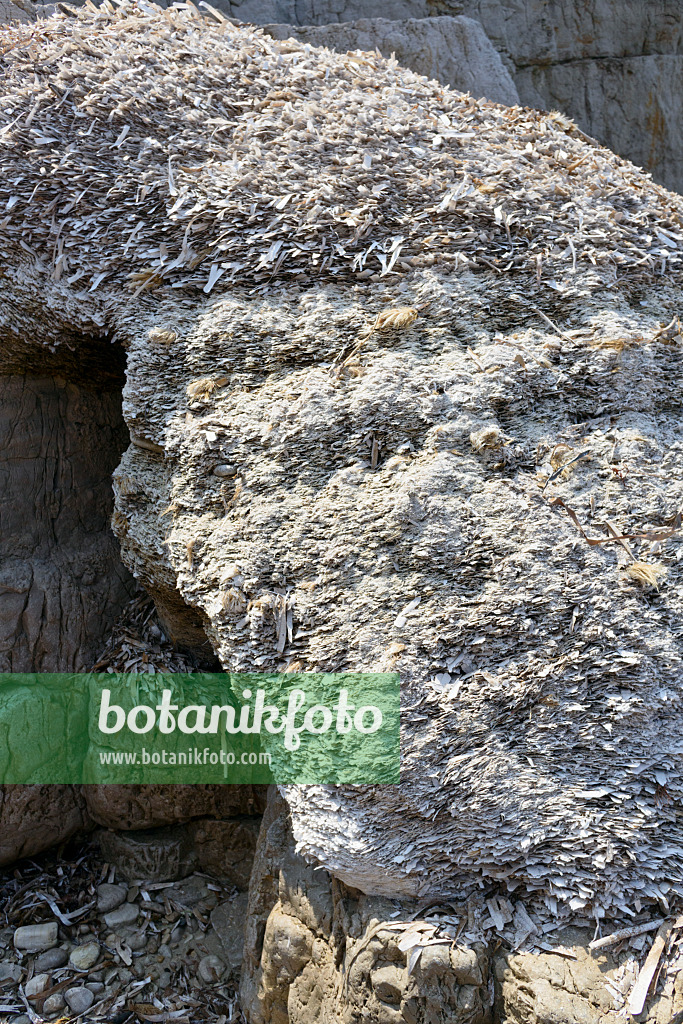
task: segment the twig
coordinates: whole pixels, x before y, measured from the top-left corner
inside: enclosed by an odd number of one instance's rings
[[[563,339],[571,343],[572,339],[568,335],[563,332],[551,321],[549,317],[536,307],[532,305],[531,309],[536,313]]]
[[[673,929],[683,927],[683,915],[675,921],[670,920],[663,922],[655,938],[652,946],[628,1000],[628,1010],[631,1015],[636,1016],[642,1012],[653,977],[658,967],[661,956],[664,951],[669,935]]]
[[[589,949],[592,950],[603,948],[613,945],[625,939],[635,937],[645,933],[657,930],[660,926],[666,922],[666,919],[660,919],[655,921],[651,921],[641,925],[624,928],[607,936],[594,940],[589,943]]]

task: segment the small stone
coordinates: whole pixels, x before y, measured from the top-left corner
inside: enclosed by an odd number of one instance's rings
[[[198,968],[199,979],[207,984],[214,984],[219,981],[225,970],[225,966],[217,956],[213,955],[207,955],[200,960]]]
[[[24,986],[24,992],[28,1000],[34,999],[41,993],[50,987],[50,975],[46,973],[35,974]]]
[[[31,1024],[30,1018],[26,1014],[22,1014],[18,1016],[13,1018],[12,1019],[12,1024]]]
[[[237,472],[237,467],[229,464],[221,464],[214,467],[213,472],[214,475],[220,478],[230,478],[235,476]]]
[[[34,963],[34,969],[36,973],[53,970],[67,964],[69,957],[68,951],[60,947],[55,947],[44,952],[37,956]]]
[[[80,971],[87,970],[94,966],[98,959],[100,954],[100,948],[99,943],[93,941],[77,946],[73,949],[69,958],[69,965]]]
[[[105,974],[103,970],[98,970],[89,974],[90,981],[95,982],[104,982],[105,978]]]
[[[12,962],[4,961],[0,963],[0,985],[3,985],[7,983],[17,983],[21,978],[23,972],[21,967],[17,964]]]
[[[85,1012],[92,1006],[95,1001],[95,995],[87,988],[78,986],[67,989],[65,993],[65,999],[73,1013],[79,1015]]]
[[[45,950],[56,946],[58,941],[58,926],[56,921],[43,924],[23,926],[16,929],[14,936],[14,943],[16,948],[31,951]]]
[[[127,886],[105,883],[97,887],[97,909],[100,913],[105,914],[114,910],[122,904],[126,898],[127,890]]]
[[[147,938],[144,932],[138,931],[126,937],[126,943],[131,951],[141,951],[147,946]]]
[[[63,994],[60,992],[56,992],[46,998],[43,1004],[43,1015],[50,1016],[61,1012],[64,1008],[66,1004]]]
[[[105,915],[104,920],[108,928],[115,929],[124,926],[131,925],[137,920],[139,911],[137,907],[133,904],[126,903]]]
[[[88,982],[85,987],[90,990],[93,994],[97,996],[102,994],[105,989],[105,985],[101,982]]]
[[[134,976],[132,970],[131,972],[128,968],[124,968],[118,971],[118,976],[120,981],[123,986],[128,985],[132,981]]]

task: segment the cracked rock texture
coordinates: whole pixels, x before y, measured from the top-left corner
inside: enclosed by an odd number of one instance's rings
[[[467,98],[370,53],[362,62],[179,10],[173,13],[126,8],[82,9],[41,22],[34,46],[47,60],[60,53],[59,87],[70,88],[76,110],[52,104],[34,73],[35,53],[17,44],[8,51],[7,146],[2,152],[3,246],[16,256],[3,280],[2,338],[24,337],[27,367],[47,352],[86,352],[83,334],[114,337],[128,350],[123,412],[132,440],[115,472],[114,528],[128,569],[153,593],[171,630],[230,670],[398,671],[404,708],[401,787],[287,790],[299,852],[364,893],[402,897],[459,892],[478,881],[521,885],[552,914],[578,908],[609,913],[630,901],[683,891],[681,733],[683,563],[677,559],[683,488],[678,382],[681,374],[681,199],[553,117]],[[94,146],[106,201],[77,211],[92,159]],[[382,328],[382,313],[400,306],[413,310],[403,328]],[[47,211],[69,198],[56,246]],[[176,62],[185,82],[181,97],[166,69]],[[29,214],[35,259],[21,245]],[[99,127],[88,135],[84,121],[95,108]],[[35,147],[38,132],[60,144]],[[221,98],[230,83],[231,120]],[[94,223],[103,241],[88,244]]]
[[[0,343],[25,339],[25,368],[46,352],[87,350],[82,335],[114,337],[128,350],[123,413],[132,440],[115,472],[114,526],[127,567],[154,594],[170,630],[232,671],[396,670],[402,680],[402,785],[286,788],[292,828],[274,808],[252,881],[246,1006],[254,1021],[334,1020],[349,998],[372,1019],[426,1024],[447,1004],[453,1020],[487,1021],[496,987],[486,947],[433,944],[419,962],[407,962],[391,928],[374,930],[417,898],[459,901],[484,890],[512,892],[555,924],[580,909],[588,920],[654,906],[683,894],[681,735],[683,564],[679,557],[683,488],[681,400],[682,200],[557,118],[467,98],[370,53],[360,61],[202,18],[189,6],[170,12],[125,4],[47,19],[26,46],[23,26],[9,31],[0,184],[2,247],[9,255],[0,308]],[[60,103],[34,70],[59,54]],[[544,977],[534,980],[528,1020],[545,999]],[[212,857],[223,841],[208,828],[202,845]]]
[[[295,851],[286,803],[272,790],[262,823],[250,887],[240,997],[249,1024],[312,1024],[321,1020],[333,1024],[365,1018],[380,1024],[447,1020],[455,1024],[483,1024],[490,1019],[492,997],[486,945],[450,948],[450,939],[424,949],[414,973],[408,973],[406,952],[399,949],[397,924],[415,911],[415,905],[365,895],[336,881],[325,871],[313,870]]]
[[[515,952],[495,944],[451,940],[448,922],[467,915],[467,908],[452,902],[431,907],[408,900],[392,900],[365,896],[322,871],[313,871],[296,852],[287,805],[272,789],[259,836],[250,888],[240,998],[250,1024],[339,1024],[368,1019],[377,1024],[429,1024],[446,1020],[454,1024],[617,1024],[625,1019],[618,994],[622,977],[633,982],[627,953],[619,956],[611,951],[589,952],[592,929],[569,927],[553,934],[552,941],[558,952]],[[653,1024],[672,1024],[683,1010],[683,973],[674,974],[657,997],[650,1000],[639,1020]],[[416,957],[417,938],[408,939],[408,929],[426,918],[442,924]],[[481,896],[468,906],[474,910]]]
[[[55,359],[46,361],[46,367],[22,365],[24,373],[17,373],[22,355],[5,348],[0,358],[0,672],[81,671],[89,667],[120,609],[132,593],[132,580],[121,564],[119,548],[109,526],[113,501],[111,475],[130,439],[121,415],[121,377],[110,375],[98,382],[96,377],[86,380],[87,368],[60,367]],[[108,348],[101,347],[100,357],[116,362]]]
[[[263,25],[277,38],[292,36],[340,51],[377,49],[387,57],[394,51],[401,64],[457,88],[498,102],[517,103],[565,113],[590,135],[653,174],[654,179],[670,188],[683,192],[683,24],[679,0],[589,0],[579,3],[549,0],[370,0],[216,0],[214,6],[237,20]],[[0,22],[49,14],[54,8],[22,0],[19,7],[9,0],[0,0]]]
[[[122,353],[114,351],[110,343],[80,344],[78,357],[69,348],[59,354],[28,350],[14,338],[5,340],[0,357],[0,673],[79,671],[89,668],[105,634],[132,592],[132,579],[121,563],[119,547],[109,526],[113,502],[111,474],[130,439],[121,414]],[[31,855],[89,825],[84,799],[75,787],[12,787],[5,789],[0,797],[0,864]],[[45,758],[58,760],[68,753],[68,722],[48,721],[44,728]],[[16,696],[25,701],[30,715],[30,686]],[[4,757],[11,746],[11,739],[4,737]]]

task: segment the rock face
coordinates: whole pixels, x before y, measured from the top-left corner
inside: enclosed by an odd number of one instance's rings
[[[454,961],[440,940],[409,964],[390,927],[377,960],[371,929],[418,896],[462,902],[481,891],[507,893],[555,923],[580,909],[588,920],[683,895],[681,732],[683,568],[678,557],[683,496],[680,410],[683,201],[561,119],[458,95],[373,54],[341,56],[221,21],[207,26],[191,8],[164,12],[124,4],[46,20],[26,45],[20,27],[6,32],[5,133],[0,159],[1,243],[8,258],[0,307],[0,344],[26,337],[26,359],[105,335],[128,350],[123,412],[132,440],[115,474],[114,525],[127,567],[159,598],[165,617],[188,624],[229,670],[396,670],[402,678],[403,716],[401,786],[287,789],[300,883],[282,890],[273,873],[251,911],[264,927],[249,939],[253,985],[244,996],[254,1020],[302,1019],[336,996],[344,934],[359,938],[344,976],[372,1018],[427,1020],[436,1000],[484,1022],[492,1007],[487,952],[470,943]],[[34,71],[60,57],[50,90]]]
[[[461,52],[462,63],[451,59],[449,51],[458,32],[454,24],[443,23],[440,29],[431,28],[429,22],[444,15],[476,20],[506,63],[522,103],[547,110],[558,109],[577,121],[583,130],[647,170],[668,187],[683,191],[683,48],[680,24],[680,4],[675,0],[592,0],[586,3],[531,0],[411,0],[407,3],[372,4],[351,0],[341,4],[287,0],[221,0],[216,6],[237,19],[263,24],[279,21],[296,27],[289,31],[315,44],[330,46],[342,52],[370,41],[388,56],[394,48],[403,64],[458,88],[465,88],[471,60],[475,91],[485,80],[474,70],[482,67],[483,48],[466,45]],[[485,92],[487,98],[500,100],[500,93]],[[384,19],[402,19],[390,24]],[[451,52],[459,52],[458,41]]]
[[[11,863],[21,857],[30,856],[55,844],[82,830],[87,830],[91,825],[85,806],[85,801],[77,786],[12,786],[0,787],[0,865]]]
[[[336,1024],[359,1018],[383,1024],[448,1020],[454,1024],[616,1024],[624,1020],[622,995],[633,982],[635,961],[627,955],[587,949],[594,930],[573,928],[552,935],[550,951],[519,952],[506,948],[509,944],[476,942],[468,934],[483,905],[481,896],[465,903],[432,904],[368,897],[348,888],[323,871],[313,871],[295,851],[286,803],[273,791],[262,825],[250,890],[240,996],[249,1024]],[[659,997],[651,1001],[641,1019],[652,1024],[671,1024],[683,1010],[683,975],[674,974]]]
[[[5,342],[0,363],[0,672],[81,671],[88,668],[119,610],[132,594],[132,580],[121,564],[118,545],[109,527],[113,501],[111,475],[130,439],[121,415],[121,388],[123,380],[123,353],[106,342],[93,345],[88,359],[87,344],[82,344],[80,361],[67,350],[63,361],[47,352],[41,366],[40,352],[29,355],[12,337]]]
[[[289,25],[266,25],[265,30],[275,38],[286,39],[292,36],[310,45],[327,47],[341,53],[354,50],[373,51],[377,49],[387,58],[394,54],[399,63],[431,79],[435,79],[456,89],[503,104],[513,105],[519,102],[517,90],[509,73],[478,21],[470,17],[440,17],[391,21],[384,18],[365,19],[341,24],[293,28]]]
[[[88,811],[95,822],[107,828],[121,830],[149,829],[199,818],[219,819],[261,813],[264,806],[264,787],[181,785],[168,786],[138,785],[87,785],[84,791]]]
[[[396,789],[288,792],[299,849],[356,888],[389,896],[461,891],[464,879],[515,880],[548,905],[608,909],[636,896],[657,898],[659,884],[680,887],[680,637],[669,627],[683,587],[675,554],[681,493],[678,419],[670,417],[671,383],[680,374],[680,335],[675,313],[681,297],[681,201],[561,121],[460,96],[372,55],[359,62],[221,23],[207,29],[192,12],[160,16],[124,9],[52,18],[40,28],[45,61],[80,26],[98,25],[89,50],[61,58],[57,87],[69,88],[77,111],[98,110],[103,132],[82,146],[95,146],[109,201],[66,214],[61,227],[74,285],[64,283],[43,203],[76,201],[85,169],[78,119],[44,102],[23,49],[13,51],[7,83],[8,146],[3,162],[4,247],[23,256],[6,275],[3,329],[31,325],[34,351],[60,342],[60,330],[110,330],[129,350],[123,412],[133,440],[116,473],[115,527],[130,571],[190,609],[223,665],[235,669],[397,669],[404,687],[404,783]],[[174,60],[184,37],[204,56],[190,68],[181,99],[153,61]],[[112,91],[104,38],[115,39],[130,71]],[[19,125],[27,104],[38,104],[31,129],[58,140],[46,156]],[[97,250],[82,244],[83,216],[93,217],[103,234]],[[383,310],[413,309],[403,330],[383,327]],[[19,230],[30,214],[37,264],[19,246]],[[43,192],[33,194],[38,158],[50,166]],[[131,240],[121,231],[130,216],[140,225]],[[119,121],[122,102],[135,111],[133,121]],[[220,98],[231,87],[231,120]]]
[[[351,0],[341,2],[299,0],[216,0],[215,7],[240,21],[264,25],[277,39],[292,36],[340,51],[377,48],[388,57],[394,51],[402,64],[447,84],[499,102],[524,104],[547,110],[560,110],[575,120],[583,130],[647,170],[668,187],[683,192],[683,48],[680,27],[680,6],[676,0],[592,0],[571,5],[560,0],[394,0],[380,4]],[[0,4],[0,22],[49,15],[54,9],[22,0],[20,8],[7,0]]]
[[[162,881],[181,879],[197,869],[220,878],[244,891],[248,889],[261,817],[245,817],[224,820],[201,820],[168,827],[128,832],[101,831],[98,836],[103,855],[109,863],[114,864],[123,877],[130,880],[147,879]],[[224,787],[236,790],[243,787]]]

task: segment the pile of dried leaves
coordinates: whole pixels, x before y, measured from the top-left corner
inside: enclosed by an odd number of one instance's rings
[[[18,1024],[41,1024],[45,1020],[65,1024],[84,1015],[88,1021],[116,1024],[141,1024],[145,1022],[185,1024],[211,1020],[212,1024],[239,1024],[243,1021],[232,977],[220,957],[206,949],[221,950],[211,924],[211,910],[235,896],[214,878],[196,874],[180,882],[139,882],[131,885],[116,877],[116,868],[104,862],[95,844],[68,845],[0,873],[0,1018]],[[26,926],[39,926],[26,936]]]

